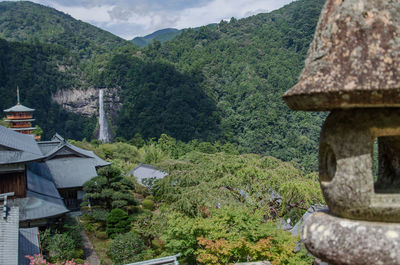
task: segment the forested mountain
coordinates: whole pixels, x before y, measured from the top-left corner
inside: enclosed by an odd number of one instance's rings
[[[78,84],[76,73],[78,72],[69,52],[65,49],[58,46],[42,44],[27,44],[14,42],[10,42],[0,39],[0,109],[3,110],[16,104],[16,87],[19,86],[21,97],[21,103],[25,105],[36,109],[33,116],[36,120],[33,124],[39,124],[44,132],[43,138],[47,139],[57,132],[69,138],[81,139],[92,135],[96,125],[96,119],[90,119],[84,118],[79,115],[66,111],[57,104],[51,101],[51,94],[59,89],[73,87]]]
[[[138,52],[117,49],[102,73],[105,86],[116,84],[122,88],[125,101],[117,126],[118,135],[129,139],[139,132],[145,137],[157,137],[163,132],[182,140],[187,140],[187,136],[225,141],[238,144],[241,151],[274,156],[287,161],[294,161],[310,169],[316,169],[316,157],[319,132],[325,113],[292,112],[281,99],[282,94],[295,84],[300,73],[324,0],[304,0],[294,2],[276,11],[239,20],[234,19],[214,25],[202,27],[197,30],[190,29],[184,30],[180,36],[162,45],[158,41]],[[201,124],[213,125],[213,129],[191,122],[199,114],[191,115],[190,106],[202,106],[201,101],[190,101],[193,87],[205,94],[212,107],[205,116]],[[197,129],[194,134],[172,128],[174,121],[181,125],[187,123]],[[181,106],[180,102],[187,102],[188,110],[185,116],[176,116]],[[180,98],[173,97],[173,103],[167,93],[179,89]],[[188,76],[192,90],[187,90],[181,76]],[[162,114],[172,119],[155,118],[152,113]],[[168,64],[168,73],[156,69]],[[145,71],[138,65],[150,65],[154,66]],[[129,119],[139,122],[128,123]],[[200,110],[196,107],[192,110]]]
[[[116,47],[126,45],[127,41],[108,32],[84,22],[77,20],[66,14],[57,10],[27,1],[20,1],[16,2],[0,2],[0,37],[10,41],[31,42],[40,43],[57,44],[79,55],[80,58],[90,58],[95,53],[103,53],[111,50]]]
[[[154,41],[155,40],[157,40],[163,43],[166,41],[170,41],[181,33],[181,31],[177,29],[172,28],[168,28],[164,29],[161,29],[143,37],[136,37],[130,41],[138,47],[144,47],[148,45]]]
[[[222,21],[218,24],[192,29],[183,30],[179,36],[163,44],[157,41],[142,49],[109,33],[50,8],[28,2],[0,2],[0,35],[9,40],[26,41],[32,44],[4,43],[8,48],[1,61],[6,79],[1,81],[1,94],[5,95],[0,101],[0,107],[4,109],[15,102],[11,99],[15,94],[15,85],[19,85],[28,106],[37,109],[38,124],[47,132],[58,131],[68,137],[79,139],[93,136],[94,118],[84,126],[79,126],[84,118],[77,116],[61,116],[62,110],[51,116],[50,108],[60,108],[50,101],[51,94],[60,89],[95,87],[117,88],[123,106],[117,119],[110,121],[117,136],[130,139],[138,133],[147,139],[160,136],[162,132],[184,141],[195,139],[235,143],[241,151],[274,156],[281,159],[294,162],[308,169],[315,170],[319,131],[325,113],[291,112],[281,99],[282,94],[295,84],[300,73],[324,0],[299,0],[271,13],[258,15],[239,20],[233,19],[229,22]],[[36,102],[35,99],[46,100],[45,103]],[[35,49],[44,50],[38,53]]]

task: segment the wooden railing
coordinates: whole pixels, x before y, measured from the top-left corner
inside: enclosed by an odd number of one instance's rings
[[[15,115],[7,115],[7,119],[13,120],[24,119],[30,119],[34,116],[31,114],[19,115],[13,114]]]
[[[18,123],[14,124],[11,124],[10,127],[13,128],[24,128],[31,127],[31,124],[29,123]]]

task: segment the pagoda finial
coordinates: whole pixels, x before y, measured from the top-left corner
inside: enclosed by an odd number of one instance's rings
[[[19,106],[20,102],[19,89],[18,85],[17,87],[17,103]]]

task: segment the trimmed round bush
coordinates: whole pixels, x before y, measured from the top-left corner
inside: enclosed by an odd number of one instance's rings
[[[141,258],[140,253],[145,250],[145,246],[142,240],[138,234],[130,232],[128,233],[117,235],[112,242],[110,246],[108,254],[112,259],[115,264],[126,264],[134,262]]]
[[[107,225],[106,232],[108,236],[112,238],[117,234],[125,233],[129,231],[130,229],[130,224],[129,220],[128,215],[125,211],[122,210],[117,208],[118,209],[114,209],[108,214],[107,219]]]
[[[142,201],[142,205],[144,209],[153,210],[154,208],[154,201],[147,199],[146,199]]]

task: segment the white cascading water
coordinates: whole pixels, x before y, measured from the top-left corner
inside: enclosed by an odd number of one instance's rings
[[[99,92],[99,135],[98,140],[104,142],[109,142],[110,140],[110,138],[108,124],[104,109],[104,89],[100,89]]]

